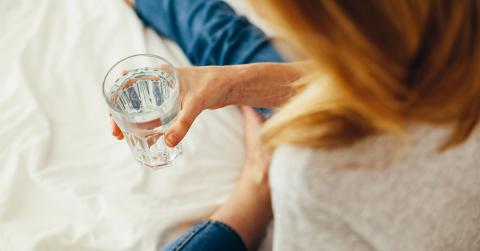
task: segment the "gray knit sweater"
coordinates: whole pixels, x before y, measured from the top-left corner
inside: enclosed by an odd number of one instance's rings
[[[391,136],[377,136],[369,138],[349,148],[329,152],[285,146],[281,147],[275,152],[270,171],[270,180],[274,213],[273,250],[277,250],[372,251],[424,251],[480,251],[480,133],[478,129],[464,144],[440,154],[436,149],[447,138],[449,129],[416,125],[409,129],[407,144],[401,148],[399,142]]]

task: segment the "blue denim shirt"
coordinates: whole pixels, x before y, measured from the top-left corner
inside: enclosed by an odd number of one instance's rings
[[[136,0],[135,7],[137,13],[144,22],[155,29],[159,34],[172,40],[178,44],[193,65],[203,66],[208,65],[223,65],[242,64],[260,62],[283,62],[282,58],[263,32],[248,21],[245,17],[237,15],[233,9],[221,0]],[[164,250],[169,251],[175,250],[192,251],[245,251],[246,248],[241,238],[232,228],[225,224],[217,221],[208,220],[199,222]],[[270,116],[271,110],[263,108],[255,108],[260,113],[265,117]]]
[[[164,249],[164,251],[245,251],[247,250],[240,236],[229,226],[221,222],[209,220],[198,222],[185,233]]]
[[[225,2],[218,0],[136,0],[135,7],[138,15],[143,21],[161,35],[170,39],[177,43],[193,65],[201,66],[210,65],[224,65],[243,64],[261,62],[283,62],[284,60],[274,47],[266,35],[258,28],[250,23],[247,18],[236,14],[234,10]],[[266,119],[271,115],[271,109],[256,108]]]

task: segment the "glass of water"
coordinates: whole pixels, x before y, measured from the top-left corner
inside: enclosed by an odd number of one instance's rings
[[[136,54],[123,59],[112,66],[105,76],[103,83],[103,92],[105,99],[109,106],[113,118],[122,131],[136,160],[145,166],[156,169],[169,165],[177,157],[181,154],[181,145],[171,148],[164,144],[164,134],[169,127],[176,119],[180,107],[179,92],[179,82],[176,69],[164,58],[150,54]]]

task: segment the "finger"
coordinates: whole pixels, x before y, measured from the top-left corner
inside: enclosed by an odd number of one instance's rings
[[[122,132],[120,135],[115,138],[118,140],[123,140],[124,138],[124,136]]]
[[[260,115],[257,114],[252,108],[244,106],[241,107],[241,111],[243,118],[243,124],[245,136],[245,145],[249,148],[255,148],[255,146],[259,145],[259,136],[263,122],[263,120]]]
[[[250,121],[248,120],[254,121],[254,124],[260,124],[260,125],[266,120],[256,112],[250,107],[246,106],[242,106],[240,107],[242,115],[243,116],[245,121]]]
[[[112,130],[112,135],[118,139],[120,140],[124,138],[124,136],[121,130],[113,119],[114,118],[110,117],[111,126]]]
[[[170,128],[166,132],[165,142],[169,147],[173,147],[177,145],[185,136],[190,128],[193,122],[200,113],[202,111],[201,106],[192,104],[185,103],[185,109],[180,112],[177,119]]]
[[[119,134],[119,130],[117,129],[118,127],[113,119],[111,117],[109,118],[111,127],[112,135],[114,136],[118,136]]]
[[[171,75],[172,73],[173,75],[173,68],[169,65],[165,64],[161,64],[156,67],[157,70],[162,71],[166,73]]]

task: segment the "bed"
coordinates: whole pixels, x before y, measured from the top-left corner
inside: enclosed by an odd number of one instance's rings
[[[187,65],[188,61],[175,44],[163,39],[142,24],[133,11],[122,0],[63,0],[12,1],[0,0],[0,50],[1,54],[0,69],[0,241],[0,251],[41,251],[158,250],[181,233],[189,225],[212,212],[229,194],[241,169],[243,160],[242,119],[236,106],[205,112],[196,121],[183,143],[183,154],[172,167],[155,171],[140,166],[134,161],[126,143],[117,141],[110,134],[107,106],[102,98],[101,83],[107,69],[120,58],[137,53],[153,53],[167,58],[176,65]],[[247,3],[242,0],[230,0],[236,9],[257,21]],[[270,250],[269,241],[265,241],[262,250]]]

